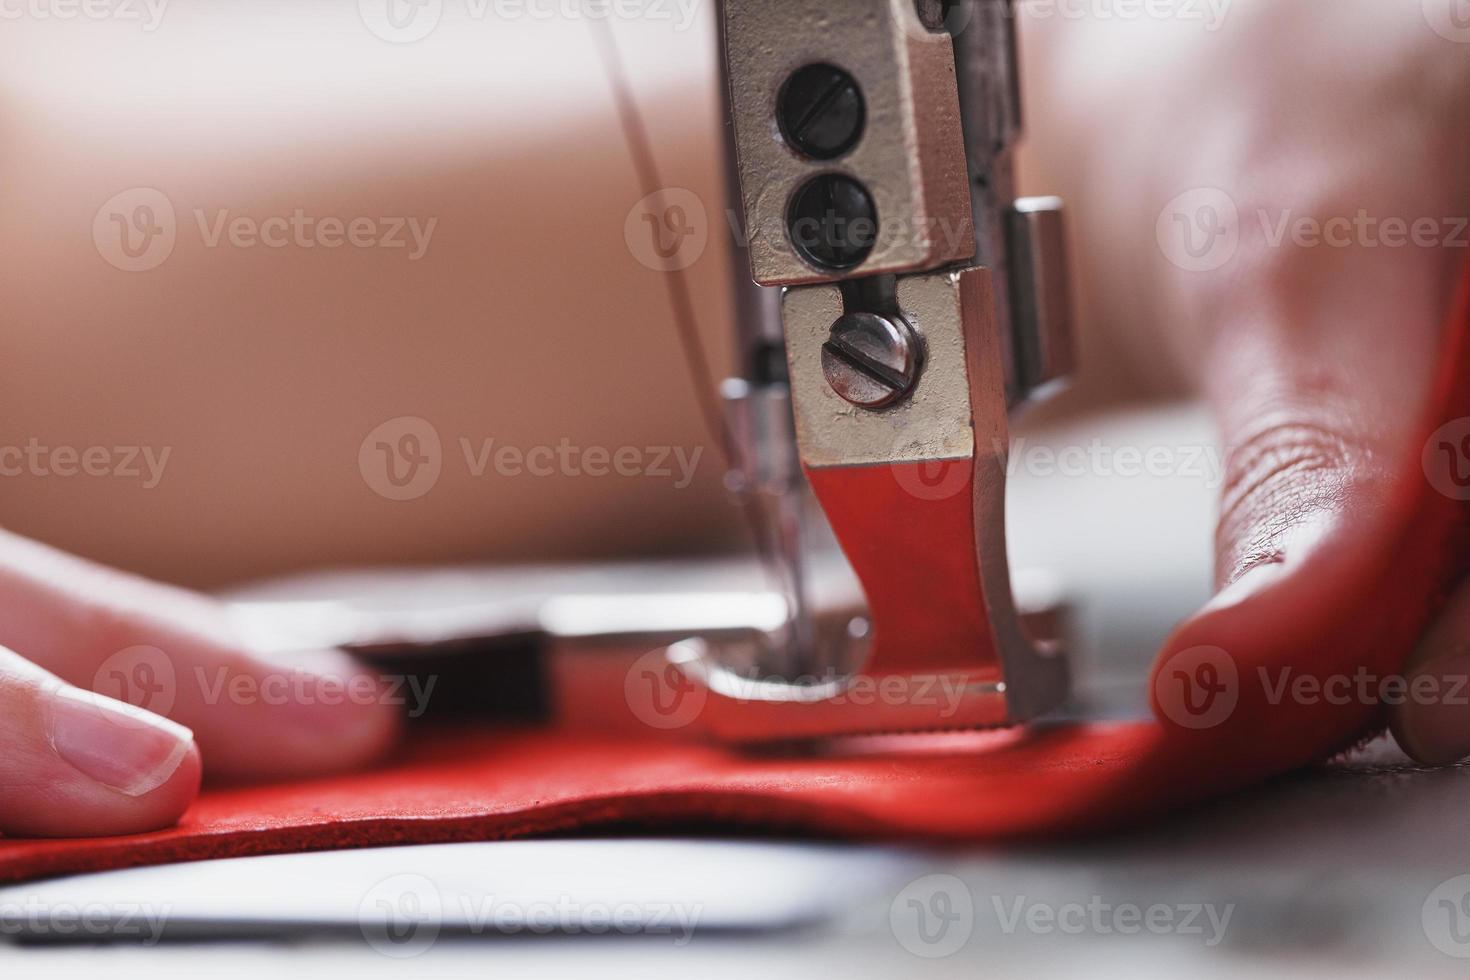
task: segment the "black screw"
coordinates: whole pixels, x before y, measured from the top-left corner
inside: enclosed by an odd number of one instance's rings
[[[803,185],[792,197],[787,213],[788,235],[797,252],[812,265],[825,270],[844,270],[854,268],[867,258],[876,241],[878,224],[876,209],[871,197],[862,184],[846,176],[828,173],[816,176]]]
[[[829,64],[808,64],[794,72],[782,86],[777,99],[777,118],[784,138],[796,150],[812,159],[829,160],[841,156],[853,147],[861,137],[865,119],[865,106],[861,91],[855,79],[848,72]]]

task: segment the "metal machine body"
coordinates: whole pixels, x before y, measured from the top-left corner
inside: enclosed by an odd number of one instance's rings
[[[670,663],[707,697],[704,726],[720,737],[757,740],[1011,724],[1035,717],[1065,699],[1069,673],[1059,643],[1027,635],[1012,597],[1005,549],[1004,502],[1009,413],[1070,366],[1071,350],[1059,201],[1013,198],[1010,154],[1021,127],[1011,0],[725,0],[722,31],[734,156],[754,288],[741,305],[745,376],[726,385],[730,417],[743,452],[731,485],[761,501],[773,564],[791,610],[791,627],[772,636],[764,658],[717,638],[692,639],[670,648]],[[836,631],[821,628],[803,588],[804,477],[863,587],[870,615]],[[770,351],[784,346],[784,369]],[[885,694],[855,698],[857,687]]]

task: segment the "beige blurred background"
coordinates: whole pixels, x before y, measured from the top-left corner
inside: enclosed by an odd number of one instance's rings
[[[41,463],[0,456],[0,524],[66,549],[164,579],[204,588],[302,568],[364,563],[653,554],[740,545],[741,535],[720,489],[720,466],[702,428],[659,273],[640,263],[625,239],[625,220],[641,196],[587,22],[475,15],[474,4],[445,2],[433,31],[409,44],[385,38],[366,3],[165,4],[155,25],[141,19],[21,17],[0,32],[0,310],[0,447],[35,448]],[[668,186],[690,189],[703,204],[709,245],[689,269],[705,341],[720,373],[731,349],[726,250],[733,244],[722,202],[711,3],[698,2],[687,28],[676,20],[613,21]],[[418,257],[406,226],[407,247],[244,247],[212,233],[241,216],[255,225],[299,210],[310,218],[371,219],[382,234],[400,217],[433,229]],[[475,475],[464,451],[483,452],[488,438],[512,447],[636,448],[645,470],[668,452],[671,473],[566,477]],[[440,438],[440,472],[430,489],[403,501],[380,494],[358,459],[365,439],[386,421],[423,418]],[[116,251],[142,194],[161,193],[174,212],[172,252],[142,272]],[[1070,401],[1084,404],[1099,380],[1135,392],[1116,351],[1088,336],[1083,349],[1091,378]],[[87,475],[65,449],[106,449],[106,475]],[[685,487],[670,449],[690,458],[704,448]],[[1046,170],[1025,180],[1030,192],[1058,189]],[[1042,51],[1030,72],[1051,71]]]

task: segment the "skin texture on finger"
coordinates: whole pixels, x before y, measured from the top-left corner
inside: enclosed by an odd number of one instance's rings
[[[28,658],[72,684],[111,696],[176,720],[194,731],[211,779],[268,779],[309,775],[359,767],[377,758],[393,743],[399,726],[400,704],[381,681],[339,650],[270,661],[254,654],[237,641],[221,608],[210,599],[106,569],[23,538],[0,531],[0,644],[27,651]]]
[[[197,794],[201,778],[201,755],[187,728],[132,707],[76,688],[5,649],[0,649],[0,832],[7,836],[85,837],[130,834],[165,828],[175,824]]]

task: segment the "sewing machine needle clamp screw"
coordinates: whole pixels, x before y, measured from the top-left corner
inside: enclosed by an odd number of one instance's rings
[[[785,82],[778,95],[777,118],[783,135],[790,146],[806,157],[817,160],[835,159],[849,151],[860,140],[865,120],[865,105],[858,83],[847,71],[829,64],[817,63],[798,68]]]
[[[859,312],[842,315],[832,326],[829,338],[822,346],[821,360],[824,377],[834,392],[850,403],[866,409],[877,409],[894,403],[909,392],[918,378],[920,367],[919,342],[911,327],[900,317]]]

